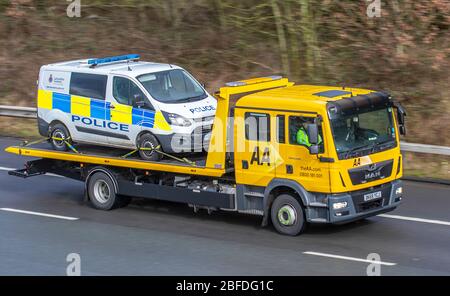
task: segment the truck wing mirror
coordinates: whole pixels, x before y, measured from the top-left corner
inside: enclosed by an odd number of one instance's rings
[[[312,144],[309,148],[309,153],[313,155],[315,155],[319,154],[319,145],[315,144],[313,146]]]
[[[318,138],[318,126],[315,122],[314,124],[308,124],[307,127],[307,131],[308,139],[310,144],[314,145],[318,144],[319,139]]]
[[[406,135],[406,131],[405,122],[406,112],[402,105],[396,101],[395,106],[397,110],[397,118],[399,129],[400,134],[402,135]]]

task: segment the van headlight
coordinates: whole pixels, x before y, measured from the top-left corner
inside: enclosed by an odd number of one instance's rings
[[[182,116],[177,114],[171,113],[165,113],[167,114],[167,118],[168,120],[171,125],[182,126],[186,127],[191,125],[192,124],[189,120]]]
[[[403,190],[402,191],[402,187],[398,187],[397,189],[396,187],[395,194],[397,195],[401,195]]]

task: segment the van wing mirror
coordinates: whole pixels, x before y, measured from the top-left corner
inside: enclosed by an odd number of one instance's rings
[[[315,123],[311,124],[308,124],[307,127],[307,132],[309,143],[313,145],[317,145],[319,141],[318,136],[319,138],[318,131],[318,125]]]

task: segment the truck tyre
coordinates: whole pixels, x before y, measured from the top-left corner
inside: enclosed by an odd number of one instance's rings
[[[295,236],[301,234],[305,230],[306,222],[303,208],[299,201],[293,196],[289,194],[280,194],[274,201],[271,207],[271,217],[272,223],[277,231],[282,234],[286,235]]]
[[[158,147],[160,145],[159,142],[155,136],[149,133],[145,133],[139,137],[137,145],[140,148],[150,148],[154,149]],[[157,152],[153,151],[145,150],[139,150],[139,154],[140,156],[143,160],[152,161],[157,161],[161,159],[161,154]]]
[[[102,172],[96,172],[89,178],[87,186],[89,200],[94,208],[102,210],[109,210],[125,206],[130,202],[131,198],[119,195],[116,194],[114,184],[110,177],[106,173]]]
[[[64,139],[70,144],[72,144],[72,140],[71,140],[69,131],[68,130],[64,125],[60,123],[55,123],[57,124],[52,125],[50,129],[50,141],[54,150],[61,151],[67,151],[69,148],[66,143],[62,140],[55,140],[58,139]],[[57,139],[52,139],[55,138]]]

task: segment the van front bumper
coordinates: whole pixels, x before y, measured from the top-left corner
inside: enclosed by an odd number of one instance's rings
[[[330,194],[320,198],[324,201],[319,207],[317,203],[310,203],[306,210],[306,214],[308,222],[313,223],[321,223],[342,224],[373,216],[394,210],[401,202],[403,193],[402,186],[402,181],[396,180],[391,182],[367,189],[338,194]]]
[[[178,153],[197,152],[201,152],[206,151],[209,144],[210,136],[209,130],[207,133],[199,134],[193,132],[192,134],[180,134],[160,135],[156,135],[161,145],[163,151],[167,153]]]

